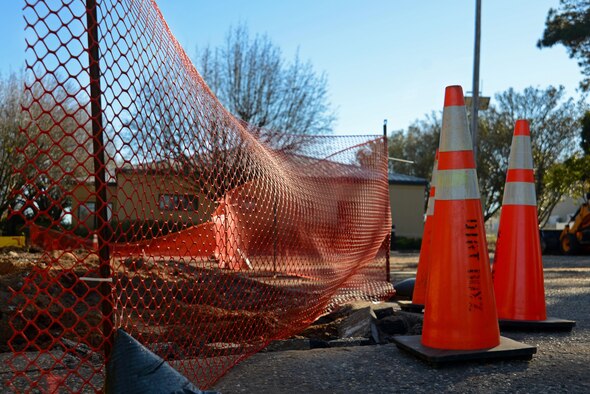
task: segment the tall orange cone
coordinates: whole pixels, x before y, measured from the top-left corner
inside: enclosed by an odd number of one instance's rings
[[[468,128],[463,92],[460,86],[446,87],[442,129],[440,139],[436,188],[434,227],[432,235],[432,250],[421,339],[396,339],[398,346],[434,363],[474,359],[525,357],[530,358],[537,348],[518,343],[500,336],[480,198],[471,138]]]
[[[436,175],[438,167],[438,148],[435,153],[435,157],[431,182],[425,222],[416,277],[412,299],[412,304],[418,309],[422,310],[425,303],[431,255],[431,243],[434,218],[434,210],[436,187]]]
[[[470,133],[468,129],[463,93],[460,86],[451,86],[446,89],[442,131],[440,139],[435,210],[435,231],[432,238],[432,246],[436,253],[432,254],[422,342],[426,346],[441,349],[468,350],[490,348],[499,345],[500,339],[480,196]]]
[[[500,327],[571,330],[575,322],[552,318],[547,320],[544,287],[543,269],[539,234],[532,154],[529,124],[526,120],[516,120],[505,186],[493,270],[494,286]]]

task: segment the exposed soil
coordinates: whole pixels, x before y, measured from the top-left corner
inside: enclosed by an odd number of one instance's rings
[[[317,280],[286,275],[268,275],[263,272],[246,275],[220,270],[214,261],[172,259],[157,261],[147,258],[114,260],[111,275],[117,285],[114,294],[114,326],[122,328],[166,360],[204,359],[217,358],[221,368],[213,373],[204,374],[199,385],[206,386],[214,381],[240,357],[259,351],[267,345],[270,338],[285,338],[299,332],[324,311],[329,299],[323,296],[327,290]],[[25,388],[37,380],[28,378],[34,370],[45,371],[39,380],[49,384],[54,369],[60,370],[64,381],[80,379],[67,371],[88,368],[94,381],[102,376],[103,350],[105,343],[103,311],[103,291],[110,295],[110,284],[80,278],[100,278],[98,255],[83,250],[68,252],[55,251],[48,254],[35,251],[12,249],[0,251],[0,351],[14,368],[28,371],[25,379],[11,385]],[[338,338],[338,325],[350,310],[341,308],[304,332],[299,337],[327,341]],[[33,356],[33,361],[11,359],[13,350],[28,355],[61,354],[53,366],[45,370]],[[84,386],[83,380],[70,383]]]
[[[254,339],[260,343],[268,333],[288,329],[284,317],[284,300],[289,299],[292,307],[305,306],[313,295],[287,286],[274,286],[217,270],[195,268],[181,262],[160,265],[127,261],[119,265],[113,274],[120,290],[115,303],[127,320],[119,322],[144,343],[168,342],[172,339],[187,338],[188,343],[178,343],[183,347],[193,348],[191,352],[195,355],[204,344],[214,342],[241,342]],[[38,351],[56,345],[55,338],[65,338],[78,341],[96,350],[101,349],[103,342],[100,282],[80,281],[80,277],[98,277],[98,260],[96,255],[54,252],[54,256],[46,256],[40,253],[14,249],[0,251],[0,295],[3,301],[0,305],[0,351],[9,351],[8,341],[15,350]],[[199,327],[187,326],[186,321],[200,321]],[[230,330],[237,326],[241,330]],[[23,315],[16,314],[19,309]]]

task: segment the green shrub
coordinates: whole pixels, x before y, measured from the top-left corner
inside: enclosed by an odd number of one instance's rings
[[[392,250],[407,251],[419,251],[421,247],[421,238],[412,238],[406,237],[396,236],[394,241],[392,243]]]

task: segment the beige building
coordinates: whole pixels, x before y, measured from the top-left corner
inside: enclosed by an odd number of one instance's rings
[[[157,163],[146,166],[126,166],[115,169],[108,182],[107,191],[108,208],[107,212],[108,220],[114,220],[119,222],[128,221],[132,222],[149,220],[182,222],[197,225],[209,220],[218,204],[205,196],[196,185],[190,185],[174,172],[168,164]],[[85,227],[89,230],[95,229],[95,221],[96,199],[93,179],[91,177],[75,185],[71,191],[72,203],[72,224],[76,227]]]
[[[395,227],[396,232],[396,236],[412,238],[422,238],[424,220],[426,191],[427,181],[421,178],[390,172],[388,177],[389,185],[389,195],[392,219],[392,223]]]
[[[187,184],[183,177],[175,176],[175,170],[168,163],[161,163],[123,167],[115,169],[107,188],[108,208],[108,218],[121,222],[125,220],[132,221],[154,220],[163,221],[178,221],[193,225],[204,223],[210,219],[219,202],[211,200],[194,185]],[[411,238],[421,238],[423,229],[425,189],[428,183],[424,179],[395,173],[389,173],[389,195],[392,218],[392,222],[396,229],[396,235]],[[76,185],[72,191],[72,223],[76,228],[79,224],[91,231],[95,228],[94,213],[96,206],[93,180],[86,180]],[[351,210],[344,207],[345,201],[339,201],[338,211],[347,212]]]
[[[71,211],[71,220],[74,227],[85,228],[90,231],[95,229],[96,225],[95,220],[96,202],[94,182],[93,178],[89,176],[89,179],[81,181],[73,186],[70,192],[72,204]],[[107,183],[107,198],[108,202],[107,215],[109,220],[112,218],[113,212],[117,212],[119,207],[117,196],[117,186],[116,182],[112,181]]]
[[[176,221],[197,225],[209,220],[218,204],[207,197],[196,183],[191,184],[168,167],[162,170],[158,169],[148,169],[135,166],[128,168],[120,168],[116,170],[117,199],[121,205],[116,213],[118,221],[129,220],[141,220]]]

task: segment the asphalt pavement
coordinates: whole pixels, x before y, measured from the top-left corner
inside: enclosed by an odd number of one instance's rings
[[[483,363],[479,362],[454,365],[435,368],[399,350],[394,344],[305,350],[300,351],[264,352],[256,354],[235,367],[212,388],[226,394],[237,393],[424,393],[428,392],[469,393],[590,393],[590,256],[543,256],[547,308],[549,316],[575,320],[577,326],[569,333],[558,332],[534,333],[502,332],[502,335],[537,347],[537,352],[531,361],[504,361]],[[417,255],[392,254],[392,271],[401,276],[410,274],[417,261]]]

